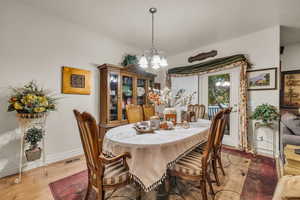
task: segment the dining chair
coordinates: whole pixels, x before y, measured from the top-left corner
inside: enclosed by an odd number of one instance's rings
[[[188,113],[189,112],[193,112],[195,113],[196,119],[204,119],[205,115],[205,105],[201,104],[193,104],[195,105],[189,104],[187,108]]]
[[[218,165],[217,167],[218,164],[220,168],[224,176],[225,176],[225,171],[222,162],[221,149],[222,151],[222,143],[226,129],[227,125],[228,126],[230,115],[232,109],[231,107],[223,110],[222,123],[220,127],[220,130],[216,136],[213,150],[212,165],[214,175],[216,180],[216,184],[220,187],[220,183],[217,169]]]
[[[206,200],[208,199],[206,187],[208,183],[211,193],[214,195],[212,184],[209,171],[210,167],[210,163],[212,158],[213,152],[214,143],[216,135],[218,135],[221,130],[222,119],[223,115],[223,111],[219,111],[215,116],[210,127],[209,132],[207,143],[207,147],[204,151],[196,149],[192,151],[180,159],[174,166],[170,168],[170,175],[175,176],[188,181],[199,181],[201,190],[202,200]]]
[[[143,105],[144,120],[151,120],[149,119],[153,116],[155,116],[155,109],[154,105],[146,104],[148,105]]]
[[[126,161],[126,159],[131,157],[129,153],[126,153],[110,158],[105,157],[102,153],[102,141],[98,137],[98,127],[96,121],[92,115],[86,112],[81,113],[77,110],[73,110],[77,123],[79,130],[80,136],[84,151],[88,172],[88,186],[86,194],[84,200],[87,200],[93,188],[97,189],[96,190],[96,200],[105,200],[105,191],[109,190],[113,190],[113,191],[108,198],[112,197],[112,195],[117,189],[130,183],[128,168]]]
[[[212,160],[211,163],[214,175],[216,182],[217,185],[220,186],[220,182],[218,174],[218,170],[217,169],[219,164],[219,166],[224,176],[225,176],[225,171],[223,166],[221,157],[222,143],[225,132],[227,127],[228,127],[230,115],[232,109],[231,107],[229,108],[221,110],[223,111],[222,122],[220,126],[220,130],[216,136],[215,139],[213,150]],[[196,148],[198,152],[199,151],[203,151],[202,152],[207,148],[207,144],[206,143],[202,145],[200,145]]]
[[[142,107],[140,105],[128,104],[130,105],[126,105],[126,111],[128,122],[129,123],[134,123],[143,121],[143,114]]]

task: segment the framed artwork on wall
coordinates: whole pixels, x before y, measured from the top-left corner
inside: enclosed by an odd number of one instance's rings
[[[281,98],[281,107],[286,108],[299,108],[300,106],[300,70],[294,70],[292,71],[285,71],[281,73],[281,90],[280,94]]]
[[[91,72],[87,70],[85,70],[69,67],[63,66],[62,69],[62,93],[67,94],[76,94],[89,95],[91,92]]]
[[[273,90],[277,89],[277,68],[265,68],[267,69],[263,69],[251,70],[247,71],[248,79],[248,90]]]

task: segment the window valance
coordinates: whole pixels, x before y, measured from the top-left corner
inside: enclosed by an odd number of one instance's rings
[[[180,67],[173,68],[168,70],[168,74],[171,76],[186,75],[199,74],[203,72],[211,71],[225,67],[231,65],[235,63],[242,62],[247,62],[247,60],[243,54],[239,54],[235,55],[226,57],[219,58],[203,62],[192,65]]]

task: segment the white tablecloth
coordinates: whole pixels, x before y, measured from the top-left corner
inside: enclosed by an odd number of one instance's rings
[[[129,167],[129,171],[132,177],[142,186],[145,191],[150,191],[162,182],[165,177],[168,166],[169,167],[173,164],[181,157],[198,145],[207,141],[208,131],[210,124],[209,120],[201,120],[191,124],[190,129],[184,129],[180,127],[177,127],[173,130],[159,130],[151,134],[138,134],[133,128],[133,124],[124,125],[109,130],[104,137],[103,146],[103,152],[112,155],[118,155],[128,151],[131,154],[132,158],[127,160]]]

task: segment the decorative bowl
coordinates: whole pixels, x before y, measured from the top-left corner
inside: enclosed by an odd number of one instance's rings
[[[144,122],[139,122],[135,124],[133,128],[139,133],[143,134],[144,133],[153,133],[154,131],[151,126],[150,122],[148,121],[142,121]]]

